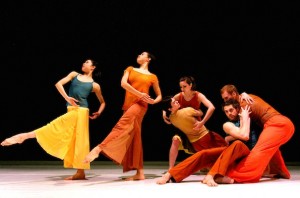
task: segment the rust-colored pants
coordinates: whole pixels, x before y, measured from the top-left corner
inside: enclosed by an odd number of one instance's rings
[[[242,159],[240,163],[236,166],[228,171],[227,176],[228,176],[238,183],[249,183],[258,182],[262,176],[268,164],[270,163],[270,173],[275,173],[279,176],[283,178],[290,178],[290,174],[284,162],[283,158],[279,149],[281,145],[285,144],[291,138],[294,133],[295,128],[293,124],[290,119],[282,115],[276,115],[268,120],[264,125],[263,130],[260,135],[258,141],[254,147],[246,157]]]
[[[222,146],[224,147],[220,147],[205,149],[199,151],[187,158],[169,170],[169,172],[174,180],[177,182],[181,182],[184,179],[197,171],[201,170],[203,168],[211,167],[223,151],[223,150],[227,148],[227,146]]]
[[[143,167],[143,152],[141,134],[141,129],[142,121],[147,110],[147,109],[137,103],[133,104],[128,110],[127,109],[117,123],[105,139],[98,145],[101,149],[101,153],[112,160],[118,164],[122,164],[123,168],[123,173],[131,170],[142,169]]]
[[[211,168],[209,172],[208,171],[208,175],[213,175],[211,176],[220,175],[225,176],[227,172],[228,169],[230,169],[230,167],[234,167],[243,157],[247,156],[250,152],[249,148],[241,141],[239,140],[235,140],[229,147],[225,149]]]

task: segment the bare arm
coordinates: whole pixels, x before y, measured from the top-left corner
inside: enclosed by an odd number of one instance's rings
[[[141,98],[143,95],[141,94],[144,94],[140,92],[134,88],[128,83],[129,73],[128,71],[124,71],[123,78],[122,76],[121,83],[121,87],[137,96],[137,97]]]
[[[223,124],[223,129],[226,133],[234,138],[246,141],[249,140],[250,126],[250,119],[249,115],[251,112],[250,113],[250,108],[248,105],[244,107],[246,108],[241,108],[240,119],[240,127],[235,126],[232,122],[227,122]]]
[[[69,97],[65,90],[63,86],[67,83],[71,81],[77,74],[78,76],[78,73],[74,71],[71,72],[66,76],[60,80],[55,84],[55,86],[59,92],[67,102],[71,104],[73,106],[77,106],[79,105],[75,102],[78,102],[75,98]]]
[[[212,104],[210,100],[208,100],[204,94],[200,93],[198,93],[198,97],[201,102],[207,107],[207,110],[205,114],[201,120],[202,121],[197,121],[194,126],[194,130],[199,130],[209,119],[212,115],[215,109],[214,105]]]
[[[147,93],[143,93],[137,90],[128,83],[129,72],[127,71],[125,71],[121,80],[121,87],[135,95],[140,99],[150,104],[154,104],[159,102],[162,100],[162,96],[161,91],[159,85],[159,83],[157,82],[153,84],[153,88],[157,98],[153,99]]]
[[[135,95],[142,100],[148,103],[153,102],[153,100],[148,94],[144,93],[141,92],[132,87],[128,82],[129,73],[128,71],[124,71],[123,78],[122,76],[121,83],[121,87],[133,94]]]
[[[166,116],[166,112],[164,109],[162,112],[162,116],[165,123],[170,124],[172,124],[169,118],[169,117]]]
[[[156,98],[155,98],[153,103],[151,104],[155,104],[161,101],[162,99],[162,95],[161,90],[159,85],[159,81],[156,81],[153,85],[153,89],[156,95]]]
[[[226,143],[228,144],[232,141],[237,139],[231,136],[232,135],[227,135],[225,138]]]
[[[91,119],[95,119],[100,116],[100,115],[103,111],[106,105],[104,98],[102,94],[101,88],[99,84],[94,82],[93,85],[93,91],[96,95],[100,104],[98,111],[93,113],[92,116],[90,116]]]

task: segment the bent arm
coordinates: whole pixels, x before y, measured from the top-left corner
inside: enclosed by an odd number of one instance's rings
[[[212,115],[215,109],[215,107],[210,100],[208,100],[206,96],[204,94],[200,93],[199,94],[198,96],[200,100],[207,108],[207,110],[201,121],[202,123],[203,121],[203,125],[207,122]]]
[[[122,76],[121,83],[121,87],[125,89],[125,90],[130,92],[131,93],[135,95],[139,98],[141,98],[143,96],[143,92],[142,94],[141,92],[137,90],[128,83],[129,73],[128,71],[124,71],[123,78]]]
[[[95,94],[96,95],[98,100],[100,104],[98,111],[97,110],[98,116],[103,112],[103,111],[106,105],[104,98],[102,94],[101,88],[99,84],[97,83],[92,83],[94,84],[93,86],[93,90]]]
[[[161,101],[162,99],[162,95],[161,90],[159,85],[159,81],[156,81],[153,85],[153,89],[156,95],[156,99],[155,97],[153,104],[155,104]]]
[[[73,105],[77,105],[72,103],[75,103],[73,102],[74,98],[72,101],[66,92],[63,86],[67,83],[71,81],[77,74],[78,76],[78,73],[74,71],[71,72],[66,76],[58,81],[55,85],[55,86],[59,92],[63,97],[66,101]]]
[[[240,127],[235,126],[232,122],[227,122],[223,124],[223,130],[229,135],[230,135],[235,138],[238,139],[246,141],[249,140],[250,128],[250,120],[251,122],[249,115],[252,112],[249,112],[250,108],[249,106],[246,106],[245,109],[241,108],[242,110],[242,112],[240,114]]]

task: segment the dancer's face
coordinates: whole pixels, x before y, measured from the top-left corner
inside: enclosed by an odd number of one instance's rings
[[[239,115],[237,114],[239,114],[239,110],[235,108],[231,105],[227,105],[229,106],[224,106],[224,111],[229,120],[234,121],[238,120],[239,119]]]

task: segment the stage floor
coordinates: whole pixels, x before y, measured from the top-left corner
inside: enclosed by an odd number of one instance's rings
[[[70,169],[64,169],[61,162],[50,162],[0,162],[0,197],[7,198],[14,197],[31,198],[35,197],[44,198],[65,198],[84,197],[88,198],[97,197],[128,197],[132,198],[139,197],[165,197],[170,198],[179,197],[183,198],[188,197],[207,197],[212,198],[216,197],[225,198],[238,198],[277,197],[282,196],[283,198],[290,197],[299,197],[300,193],[300,165],[292,165],[288,166],[291,173],[291,179],[277,179],[263,178],[259,183],[249,184],[235,184],[227,185],[223,184],[216,187],[209,187],[199,182],[204,178],[205,173],[199,172],[190,176],[180,183],[169,183],[162,185],[156,184],[156,180],[167,170],[167,162],[145,162],[145,170],[146,179],[141,181],[123,181],[128,176],[133,175],[135,171],[124,173],[122,171],[122,167],[109,162],[93,162],[90,170],[86,171],[87,180],[67,181],[62,179],[66,177],[74,174],[76,170]]]

